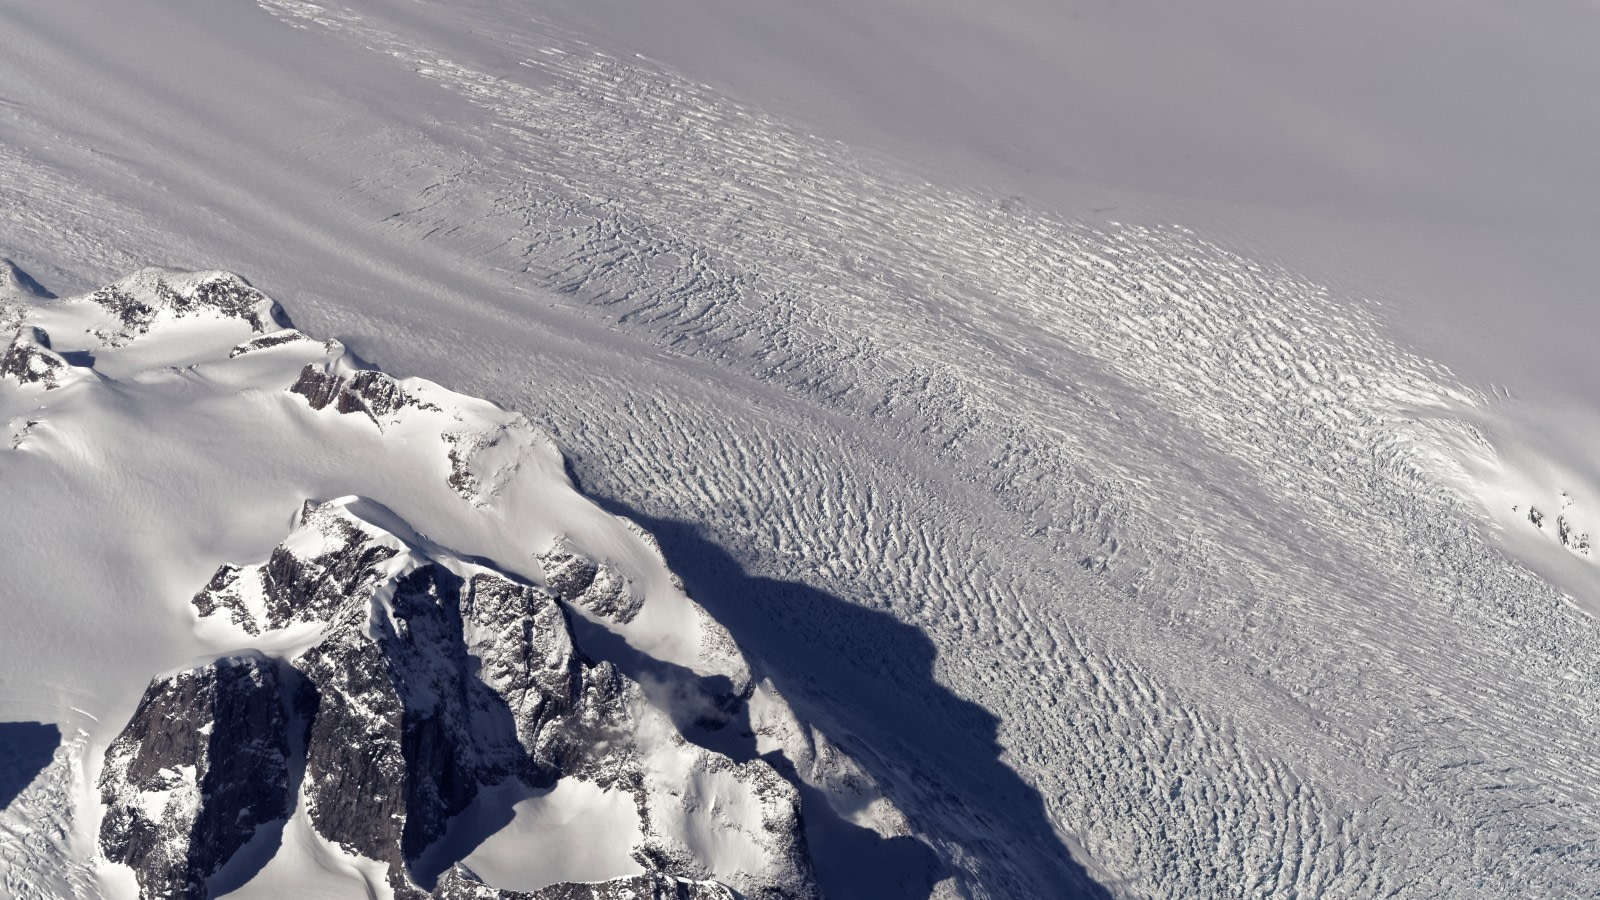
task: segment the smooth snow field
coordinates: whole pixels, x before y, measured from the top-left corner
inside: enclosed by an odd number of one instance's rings
[[[1600,240],[1599,7],[1560,0],[1332,4],[857,0],[422,2],[415,0],[8,0],[0,5],[0,258],[1,344],[43,327],[68,379],[56,389],[0,378],[0,894],[17,897],[135,897],[134,879],[97,852],[100,761],[152,679],[250,643],[195,617],[189,600],[222,563],[259,564],[288,533],[301,502],[358,496],[352,513],[416,546],[539,581],[534,555],[563,540],[614,563],[650,602],[628,628],[577,615],[576,639],[629,670],[664,723],[674,715],[670,673],[748,680],[758,751],[799,791],[816,879],[826,898],[1589,897],[1600,895],[1600,547],[1600,354],[1593,249]],[[463,813],[471,845],[451,850],[498,887],[519,890],[637,873],[630,802],[584,781]],[[423,417],[392,427],[312,411],[284,392],[302,366],[326,357],[351,372],[376,366],[479,429],[514,421],[517,439],[483,458],[482,497],[452,489],[449,429]],[[308,339],[230,357],[254,332],[240,320],[176,318],[119,345],[83,295],[124,278],[192,282],[232,271],[282,305]],[[671,832],[726,880],[764,866],[759,807],[734,801],[660,723],[652,778],[714,798]],[[213,884],[238,896],[367,897],[383,881],[294,817],[273,856]]]

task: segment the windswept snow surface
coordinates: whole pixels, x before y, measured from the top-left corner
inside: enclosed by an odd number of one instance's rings
[[[1094,896],[1083,871],[1116,897],[1591,897],[1600,887],[1596,560],[1578,538],[1600,532],[1591,335],[1588,273],[1566,252],[1595,238],[1594,129],[1577,86],[1595,83],[1594,11],[1575,5],[1410,7],[1367,29],[1356,12],[1258,18],[1256,4],[1167,15],[1152,4],[1070,4],[1060,17],[1017,0],[969,42],[952,4],[679,4],[680,20],[614,0],[579,14],[490,1],[12,4],[0,11],[0,247],[57,294],[94,288],[148,263],[236,270],[293,305],[297,325],[384,365],[517,410],[552,434],[584,488],[652,533],[667,561],[630,560],[669,590],[669,567],[758,669],[807,749],[786,757],[826,795],[837,826],[810,837],[828,896]],[[91,757],[127,717],[146,678],[204,653],[182,604],[222,561],[260,559],[302,496],[375,495],[409,522],[430,521],[411,472],[357,439],[312,460],[289,452],[294,429],[238,433],[207,421],[206,376],[183,357],[129,359],[127,372],[194,400],[170,428],[116,384],[116,357],[45,326],[64,352],[106,357],[107,395],[94,414],[139,441],[97,445],[32,406],[38,386],[4,388],[15,450],[0,452],[9,553],[0,694],[72,733],[92,713]],[[506,565],[540,547],[465,516],[428,539]],[[681,634],[642,612],[627,640],[659,662],[682,665]],[[610,536],[627,529],[561,489],[556,516]],[[1047,95],[1078,98],[1035,129],[1016,128]],[[937,102],[913,91],[921,66],[956,86]],[[239,357],[244,367],[322,347],[305,341]],[[70,882],[74,855],[43,877]],[[1474,68],[1485,44],[1505,68]],[[200,458],[228,476],[188,476]]]

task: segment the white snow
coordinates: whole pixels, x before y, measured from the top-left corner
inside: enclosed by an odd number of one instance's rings
[[[562,881],[595,882],[637,873],[644,870],[629,854],[642,837],[632,795],[618,790],[608,791],[592,783],[568,777],[546,792],[538,792],[515,801],[513,820],[474,849],[462,862],[488,884],[508,889],[531,891]]]
[[[375,900],[387,900],[394,895],[386,880],[385,866],[350,854],[318,835],[301,807],[290,819],[284,829],[281,847],[248,883],[226,895],[239,900],[272,900],[285,897],[299,897],[308,900],[344,900],[348,898],[371,898]]]
[[[0,492],[5,504],[0,682],[7,697],[92,712],[90,760],[127,715],[149,674],[237,646],[238,637],[194,628],[185,600],[221,562],[259,562],[307,497],[370,496],[438,543],[538,581],[535,555],[560,537],[624,570],[648,599],[626,642],[699,673],[747,677],[719,648],[724,627],[793,709],[792,736],[817,725],[853,754],[973,894],[1026,895],[1060,884],[1068,851],[1125,896],[1591,895],[1600,881],[1594,560],[1559,543],[1555,517],[1600,535],[1592,249],[1600,235],[1594,11],[1579,3],[1231,4],[952,2],[562,4],[339,2],[100,4],[72,1],[0,7],[0,249],[58,293],[91,289],[149,263],[239,271],[291,305],[297,325],[380,364],[510,408],[534,427],[481,453],[472,500],[449,487],[451,435],[506,425],[412,417],[379,430],[362,417],[313,412],[280,389],[325,349],[305,341],[227,358],[249,329],[196,317],[160,323],[167,340],[105,349],[87,332],[104,318],[64,303],[46,327],[58,352],[94,354],[97,373],[56,388],[0,386]],[[549,430],[589,489],[648,519],[719,629],[703,628],[646,541],[572,492]]]

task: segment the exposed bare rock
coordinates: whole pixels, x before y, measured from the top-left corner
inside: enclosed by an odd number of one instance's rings
[[[104,344],[118,347],[148,332],[162,314],[177,318],[201,314],[238,319],[248,323],[253,331],[262,332],[273,326],[288,326],[287,318],[280,307],[237,275],[223,272],[193,273],[176,272],[152,267],[144,269],[90,294],[89,298],[112,315],[117,326],[96,332]]]
[[[458,865],[441,877],[435,896],[440,900],[737,900],[737,895],[723,885],[713,881],[698,881],[652,873],[594,883],[559,883],[533,891],[515,891],[494,888],[484,884]]]
[[[16,336],[0,361],[0,377],[12,377],[27,384],[43,384],[46,390],[60,387],[71,367],[62,357],[51,350],[48,335],[41,329],[34,327],[24,327]]]
[[[322,370],[314,364],[308,364],[302,371],[298,380],[290,388],[291,392],[304,396],[313,409],[321,410],[331,406],[340,414],[363,413],[381,427],[387,419],[405,407],[418,405],[415,399],[406,394],[392,377],[377,371],[360,371],[346,377]]]
[[[304,678],[296,710],[308,722],[302,799],[315,831],[356,855],[386,863],[390,886],[398,897],[423,897],[437,873],[421,868],[427,852],[486,787],[512,781],[547,789],[565,778],[579,778],[632,796],[641,836],[630,854],[656,876],[617,882],[616,890],[712,890],[694,882],[727,875],[697,855],[698,818],[709,804],[734,803],[742,812],[718,825],[764,860],[758,872],[738,872],[745,897],[802,899],[816,896],[796,789],[763,760],[736,761],[676,736],[666,715],[649,709],[642,690],[609,664],[587,660],[575,644],[565,610],[551,593],[487,568],[436,554],[356,517],[349,498],[304,507],[295,530],[261,565],[222,567],[193,601],[203,619],[226,617],[252,636],[310,623],[322,628],[309,647],[289,661]],[[591,572],[581,565],[567,587],[584,597],[605,581],[606,566]]]
[[[132,720],[108,750],[99,784],[107,812],[100,831],[100,848],[107,858],[131,866],[146,899],[208,897],[206,881],[265,824],[286,818],[291,810],[287,716],[280,691],[277,663],[257,656],[220,659],[213,664],[152,682]]]
[[[373,536],[327,507],[306,503],[301,512],[301,535],[321,539],[304,541],[297,547],[279,545],[259,572],[264,609],[263,629],[278,629],[294,622],[327,621],[334,617],[341,606],[368,596],[382,577],[376,566],[397,554],[395,548],[375,540]]]
[[[233,358],[253,352],[294,343],[317,343],[314,339],[295,329],[284,329],[236,345],[230,353],[228,358]]]
[[[227,610],[233,623],[252,635],[260,634],[260,629],[255,618],[248,609],[242,592],[248,588],[249,584],[240,580],[241,567],[231,564],[223,564],[204,588],[195,594],[191,601],[201,617],[209,616],[221,610]]]
[[[586,609],[598,616],[624,624],[630,622],[639,612],[644,600],[614,567],[588,559],[569,550],[557,547],[538,556],[547,584],[553,592],[563,600]]]

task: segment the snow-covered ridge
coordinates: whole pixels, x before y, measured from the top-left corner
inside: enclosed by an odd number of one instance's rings
[[[108,513],[151,525],[104,533],[142,562],[124,581],[128,607],[74,591],[70,567],[85,568],[86,540],[52,550],[68,576],[54,599],[96,604],[110,627],[88,641],[104,644],[129,616],[166,622],[165,645],[120,670],[134,683],[154,677],[134,708],[111,709],[90,747],[106,747],[94,794],[73,804],[79,835],[95,832],[108,896],[273,896],[315,868],[394,896],[502,897],[635,896],[815,897],[800,790],[822,790],[823,813],[893,834],[904,824],[853,764],[800,723],[668,570],[648,534],[592,505],[572,489],[553,444],[523,417],[418,379],[396,379],[294,329],[280,306],[235,275],[148,269],[84,296],[59,300],[17,297],[0,401],[13,422],[13,450],[69,483],[153,483]],[[495,834],[524,820],[545,822],[579,795],[591,797],[578,843],[615,847],[581,863],[525,846],[508,853]],[[573,622],[614,635],[627,650],[615,664],[584,652]],[[183,535],[183,522],[207,510],[212,528]],[[248,551],[217,553],[216,532],[238,530],[221,543]],[[326,876],[328,896],[339,896],[340,877]],[[784,775],[763,755],[787,758]]]
[[[271,324],[287,324],[287,318],[277,304],[236,276],[219,272],[192,273],[152,268],[147,268],[90,294],[89,299],[110,314],[117,326],[96,330],[96,336],[109,346],[123,345],[148,332],[157,321],[197,315],[240,320],[247,323],[253,332],[265,332]]]
[[[722,876],[750,896],[814,896],[796,789],[760,759],[741,763],[683,740],[635,684],[607,663],[592,663],[579,652],[558,599],[533,586],[448,555],[433,556],[354,514],[362,500],[349,497],[304,507],[297,527],[260,566],[224,566],[192,602],[204,617],[225,615],[247,635],[311,625],[313,630],[276,659],[227,659],[153,683],[133,723],[114,745],[100,783],[109,809],[101,843],[110,857],[133,866],[147,895],[162,896],[183,885],[172,861],[187,865],[192,892],[230,860],[258,826],[287,819],[297,781],[300,807],[316,833],[354,855],[387,863],[387,885],[398,896],[417,896],[433,887],[440,864],[472,848],[452,846],[450,821],[511,785],[545,794],[569,777],[627,798],[629,813],[589,840],[623,842],[636,867],[674,882],[680,876]],[[195,822],[220,810],[249,824],[228,847]],[[173,750],[174,731],[198,736],[195,749]],[[241,697],[233,703],[213,697],[225,682]],[[254,792],[266,813],[248,818],[255,806],[240,798]],[[291,735],[304,742],[303,755],[290,760]],[[719,810],[708,823],[697,810],[708,801]],[[251,765],[234,759],[250,752],[266,758]],[[158,835],[139,844],[129,833]],[[223,718],[239,709],[241,722]]]

